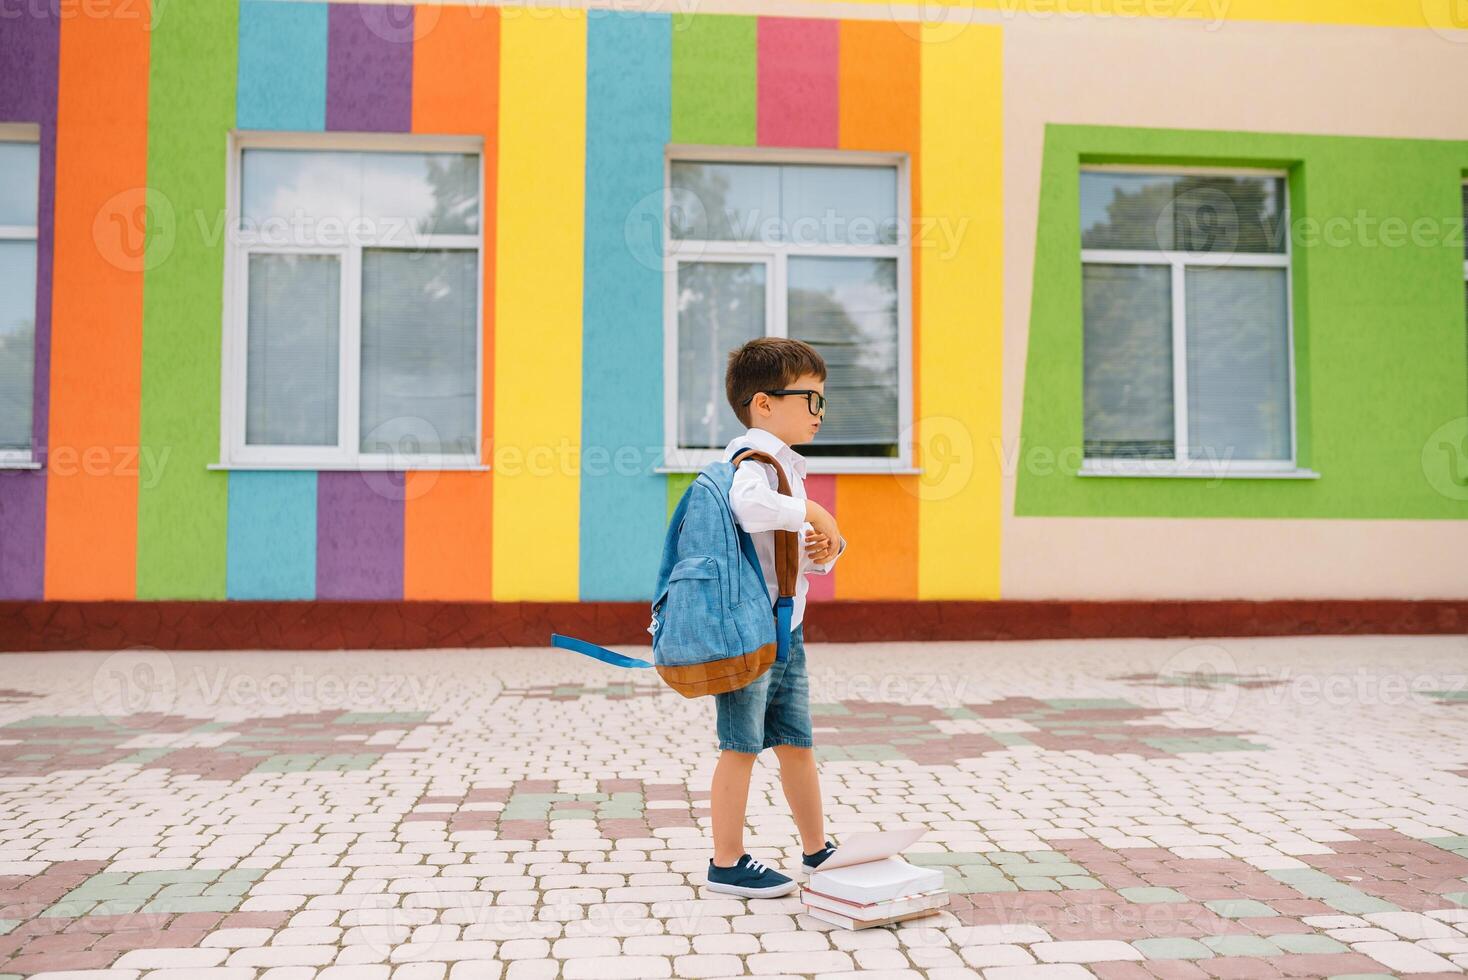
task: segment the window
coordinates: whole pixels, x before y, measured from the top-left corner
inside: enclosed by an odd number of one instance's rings
[[[1246,475],[1295,472],[1289,255],[1285,176],[1259,171],[1154,171],[1133,167],[1094,167],[1080,173],[1084,368],[1084,473],[1156,475]]]
[[[0,466],[28,466],[33,459],[33,400],[35,380],[35,346],[39,173],[39,143],[7,134],[14,131],[7,127],[0,135]]]
[[[225,465],[294,468],[472,467],[478,464],[480,440],[481,154],[478,142],[431,137],[345,138],[263,135],[236,138],[226,351],[224,458]]]
[[[763,151],[719,151],[717,157],[705,151],[672,152],[668,164],[665,375],[667,380],[665,419],[668,466],[693,469],[719,457],[728,441],[745,430],[726,401],[724,379],[728,351],[759,336],[791,337],[811,343],[827,362],[827,413],[816,440],[799,448],[814,472],[893,471],[910,466],[910,297],[907,174],[906,158],[881,154],[816,152],[775,158]]]

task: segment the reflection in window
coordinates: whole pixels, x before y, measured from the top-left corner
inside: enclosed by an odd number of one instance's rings
[[[409,452],[471,454],[475,447],[477,254],[464,250],[417,251],[374,249],[364,251],[362,277],[361,451],[370,453]]]
[[[0,455],[28,461],[33,447],[37,250],[39,148],[35,142],[0,141]]]
[[[817,348],[827,365],[826,396],[843,411],[829,411],[818,436],[831,446],[840,446],[843,455],[887,455],[891,434],[898,429],[899,388],[897,371],[899,331],[896,259],[845,257],[791,257],[788,268],[788,320],[790,333]]]
[[[678,347],[678,438],[680,447],[721,450],[733,437],[745,431],[726,399],[724,380],[728,352],[766,332],[766,267],[764,263],[714,262],[686,262],[679,266],[677,303]]]
[[[473,153],[315,148],[292,149],[246,146],[240,151],[240,227],[232,243],[243,252],[241,306],[234,314],[245,333],[233,371],[243,373],[231,451],[243,462],[322,464],[398,456],[476,462],[478,440],[480,259],[479,154]]]
[[[1082,171],[1082,247],[1089,249],[1133,249],[1163,251],[1283,253],[1283,178],[1267,176],[1183,175]]]
[[[1260,462],[1285,465],[1293,461],[1285,191],[1283,178],[1274,175],[1130,173],[1096,169],[1080,175],[1084,318],[1084,454],[1089,459],[1124,458]]]
[[[898,167],[893,165],[676,160],[670,164],[671,182],[667,232],[674,261],[668,274],[676,278],[678,364],[674,434],[678,449],[720,449],[743,429],[723,396],[723,378],[728,352],[755,336],[787,336],[811,343],[826,359],[828,408],[817,438],[800,449],[807,456],[897,457],[903,414],[901,376],[908,357],[901,340],[902,302]]]
[[[476,234],[479,228],[478,155],[466,154],[389,152],[342,152],[311,150],[249,149],[244,150],[241,230],[260,234],[280,245],[277,236],[284,230],[317,238],[363,230],[378,241],[412,245],[411,235]]]
[[[1083,267],[1084,377],[1084,453],[1086,457],[1172,458],[1174,454],[1173,370],[1170,273],[1166,266],[1114,265],[1091,264]]]
[[[673,161],[671,168],[673,190],[669,232],[674,239],[798,244],[893,244],[897,239],[897,169],[890,167]]]

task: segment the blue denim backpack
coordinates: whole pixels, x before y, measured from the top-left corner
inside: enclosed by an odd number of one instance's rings
[[[757,459],[775,467],[779,492],[789,495],[788,480],[779,463],[767,453],[743,448],[730,461],[707,464],[683,494],[668,524],[652,608],[652,662],[629,657],[579,639],[552,633],[552,644],[622,667],[654,667],[667,684],[687,698],[716,694],[744,687],[787,657],[799,556],[799,534],[789,531],[775,531],[775,555],[779,597],[772,608],[751,535],[736,524],[728,497],[734,473],[744,459]]]

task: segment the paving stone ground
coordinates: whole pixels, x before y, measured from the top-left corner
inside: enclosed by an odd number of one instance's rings
[[[716,756],[711,699],[682,699],[646,671],[617,670],[563,650],[162,653],[150,650],[0,656],[0,976],[134,980],[430,980],[848,975],[1005,980],[1457,976],[1468,970],[1468,637],[1308,637],[1292,639],[808,645],[813,712],[830,836],[911,823],[928,828],[908,858],[943,869],[953,902],[938,916],[851,933],[799,914],[797,898],[741,901],[706,890],[709,779]],[[798,844],[769,751],[754,772],[746,845],[776,866],[798,864]]]

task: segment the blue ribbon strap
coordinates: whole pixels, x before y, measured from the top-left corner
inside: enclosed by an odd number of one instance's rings
[[[782,596],[777,599],[775,607],[777,638],[777,647],[776,662],[783,662],[787,660],[793,610],[793,597]]]
[[[559,634],[552,633],[551,642],[553,647],[559,647],[578,652],[612,665],[627,668],[649,668],[655,666],[651,662],[627,656],[583,640]]]

